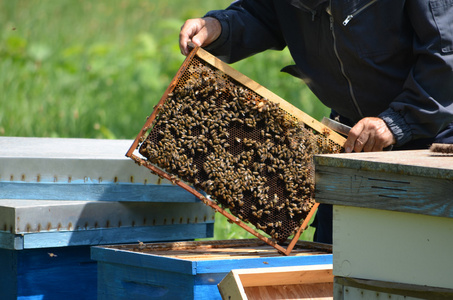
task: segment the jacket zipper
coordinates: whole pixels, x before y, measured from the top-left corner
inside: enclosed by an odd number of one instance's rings
[[[376,0],[372,0],[365,5],[360,8],[351,14],[349,14],[343,22],[342,24],[345,26],[347,26],[347,25],[355,16],[359,14],[364,10],[376,2],[378,1]]]
[[[365,117],[364,116],[359,106],[354,93],[352,86],[352,82],[345,72],[344,65],[341,59],[337,49],[336,40],[336,36],[334,30],[334,23],[333,14],[329,15],[330,24],[330,28],[333,38],[333,44],[334,52],[340,64],[340,69],[342,74],[345,78],[347,80],[350,94],[351,97],[354,105],[361,118]],[[330,2],[329,9],[331,9],[331,4]],[[373,0],[373,2],[375,1],[377,0]]]
[[[312,17],[312,21],[314,21],[315,20],[316,10],[312,9],[306,5],[302,3],[299,3],[300,5],[311,13]]]

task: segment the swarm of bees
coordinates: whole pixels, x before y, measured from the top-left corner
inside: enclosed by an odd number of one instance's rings
[[[275,104],[238,83],[218,70],[194,60],[176,86],[161,105],[155,108],[158,112],[149,129],[148,135],[141,140],[139,151],[148,161],[166,172],[191,184],[195,188],[203,191],[220,206],[230,210],[231,214],[263,231],[279,242],[283,242],[299,228],[301,221],[306,217],[314,203],[314,173],[312,155],[318,153],[337,153],[341,148],[332,143],[322,134],[317,134]]]

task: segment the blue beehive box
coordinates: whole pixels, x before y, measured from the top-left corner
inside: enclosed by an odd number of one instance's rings
[[[132,142],[128,140],[104,140],[0,137],[0,300],[27,299],[64,300],[75,299],[97,299],[97,263],[90,258],[90,247],[95,245],[184,240],[190,240],[213,236],[214,212],[189,193],[141,168],[124,155]]]
[[[98,262],[98,299],[210,299],[222,299],[216,285],[233,269],[279,267],[309,265],[323,265],[332,263],[331,246],[307,242],[299,242],[289,256],[284,256],[280,254],[272,247],[257,239],[251,240],[235,240],[165,243],[102,246],[92,247],[91,257]]]

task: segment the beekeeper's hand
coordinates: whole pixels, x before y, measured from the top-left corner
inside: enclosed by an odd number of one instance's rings
[[[181,53],[186,56],[190,51],[188,44],[190,41],[197,46],[206,46],[216,40],[220,35],[222,30],[220,22],[216,19],[211,17],[207,17],[203,18],[190,19],[185,22],[181,28],[179,36],[179,41]]]
[[[366,117],[359,121],[350,131],[344,146],[346,152],[362,152],[381,151],[385,148],[396,143],[396,140],[393,134],[385,122],[381,118],[371,117]]]

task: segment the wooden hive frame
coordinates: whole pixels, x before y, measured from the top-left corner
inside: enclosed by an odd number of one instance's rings
[[[333,285],[334,277],[332,271],[333,265],[310,265],[308,266],[300,266],[244,269],[234,269],[228,273],[226,277],[218,284],[219,291],[223,299],[237,299],[246,300],[261,299],[259,300],[270,299],[333,299]]]
[[[173,91],[191,62],[195,57],[213,68],[222,72],[237,82],[265,99],[278,105],[283,110],[316,132],[321,133],[328,138],[331,142],[341,146],[345,143],[345,138],[294,106],[254,81],[239,72],[209,53],[199,47],[195,47],[186,58],[182,65],[166,90],[156,107],[157,108],[161,107],[168,97]],[[308,223],[316,211],[319,204],[315,203],[299,228],[286,248],[280,245],[275,241],[262,235],[235,216],[231,214],[181,179],[164,171],[135,154],[134,152],[144,140],[147,133],[159,113],[159,109],[154,109],[128,151],[126,155],[139,164],[145,166],[154,173],[168,180],[193,194],[209,206],[248,232],[272,246],[284,255],[289,255],[295,244],[302,233],[308,226]]]

